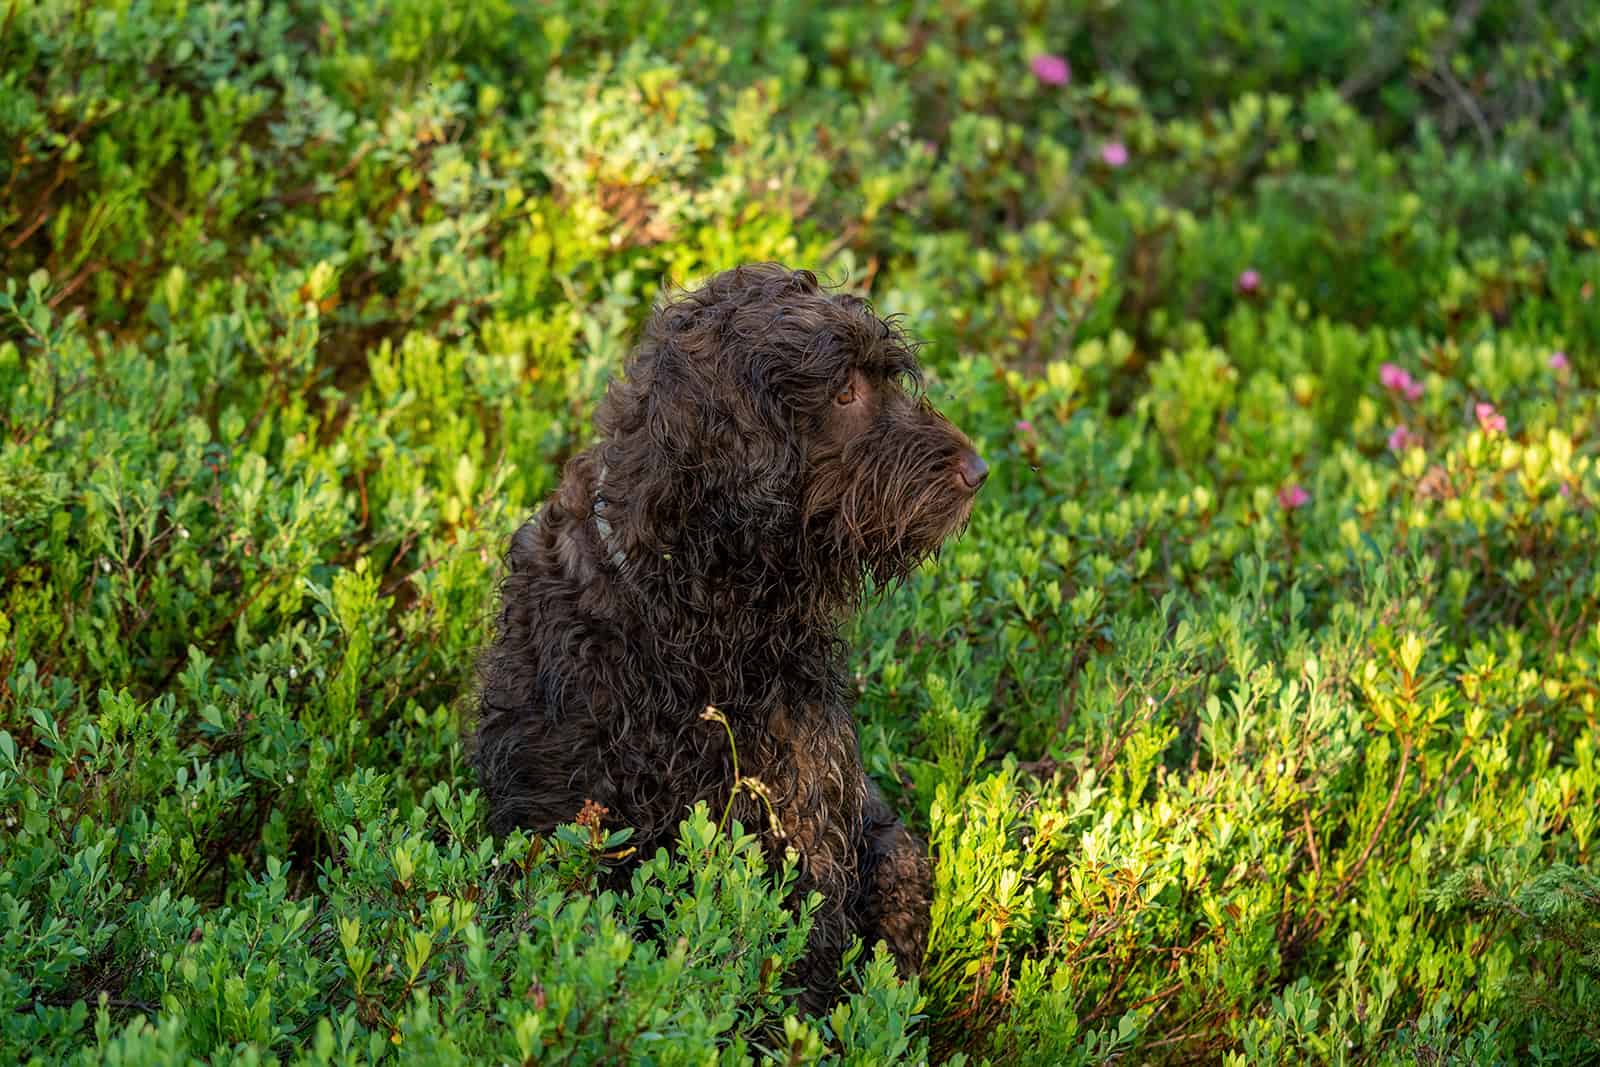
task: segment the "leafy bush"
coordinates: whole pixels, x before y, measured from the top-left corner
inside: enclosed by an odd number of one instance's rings
[[[0,889],[0,1054],[23,1062],[354,1062],[381,1059],[613,1062],[1580,1062],[1600,1056],[1600,712],[1600,300],[1599,16],[1585,3],[1051,4],[576,4],[39,2],[0,14]],[[576,823],[550,838],[487,838],[462,745],[502,545],[588,436],[588,414],[662,284],[772,257],[859,287],[926,340],[934,398],[976,438],[994,470],[966,537],[852,625],[865,760],[936,855],[933,937],[923,975],[903,984],[873,945],[851,954],[851,995],[826,1018],[798,1018],[781,985],[810,921],[783,905],[791,867],[706,811],[687,812],[677,852],[648,858],[626,894],[597,893],[597,865],[629,843]]]

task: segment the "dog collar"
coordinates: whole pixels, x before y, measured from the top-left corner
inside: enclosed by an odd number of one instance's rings
[[[604,547],[612,550],[608,560],[620,571],[626,561],[626,554],[615,544],[613,528],[604,515],[609,503],[601,493],[606,472],[606,467],[602,465],[596,480],[596,493],[592,509],[594,525]]]

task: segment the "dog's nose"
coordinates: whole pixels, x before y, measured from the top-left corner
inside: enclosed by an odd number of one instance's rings
[[[986,463],[976,452],[968,451],[963,457],[959,467],[960,475],[964,483],[969,489],[976,490],[983,484],[989,474],[989,469]]]

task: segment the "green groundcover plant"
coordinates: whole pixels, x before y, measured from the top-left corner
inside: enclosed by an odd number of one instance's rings
[[[0,1060],[34,1063],[1188,1063],[1579,1063],[1600,1061],[1600,68],[1600,9],[1587,2],[874,0],[855,4],[390,0],[0,1]],[[463,750],[502,546],[588,436],[588,414],[663,284],[766,258],[809,267],[862,292],[924,340],[934,397],[972,435],[994,470],[966,536],[852,624],[864,759],[936,857],[933,927],[924,973],[903,983],[875,945],[850,953],[847,997],[827,1016],[798,1018],[783,992],[810,914],[784,905],[793,869],[716,811],[686,812],[678,848],[648,858],[626,893],[596,892],[596,867],[627,838],[575,823],[552,837],[489,837]]]

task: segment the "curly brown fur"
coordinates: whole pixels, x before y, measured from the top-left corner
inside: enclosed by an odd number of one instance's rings
[[[671,843],[678,824],[696,800],[722,811],[735,779],[723,727],[700,716],[712,704],[730,723],[743,773],[763,780],[787,840],[763,839],[768,850],[794,847],[800,855],[801,894],[820,889],[824,899],[796,980],[806,1007],[821,1008],[835,996],[838,962],[852,935],[885,940],[905,973],[919,967],[927,935],[930,880],[926,850],[902,825],[863,774],[838,625],[860,603],[870,574],[880,588],[903,578],[964,526],[986,469],[963,434],[925,401],[913,344],[858,297],[823,290],[812,273],[766,264],[737,268],[658,304],[621,381],[613,381],[596,415],[599,442],[569,462],[557,493],[511,538],[495,641],[482,658],[480,714],[474,757],[497,834],[518,826],[544,831],[573,819],[589,800],[608,808],[611,823],[634,827],[639,856]],[[748,826],[767,826],[762,808],[741,792],[733,811]]]

